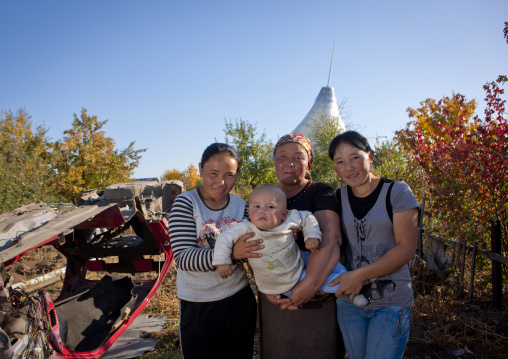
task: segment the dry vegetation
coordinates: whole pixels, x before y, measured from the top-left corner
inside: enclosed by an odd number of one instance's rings
[[[461,286],[467,288],[460,296],[458,292],[459,284],[459,274],[453,267],[448,277],[443,280],[437,278],[423,263],[418,261],[412,268],[415,291],[415,299],[412,315],[412,324],[408,346],[404,358],[506,358],[508,351],[508,316],[506,310],[498,311],[492,309],[490,286],[485,282],[490,276],[486,265],[484,269],[477,266],[477,273],[475,281],[473,302],[469,305],[469,280],[465,279]],[[508,301],[505,295],[504,302],[504,308],[508,308]],[[508,286],[504,285],[504,293],[507,293]]]
[[[485,268],[477,267],[473,302],[469,305],[468,300],[469,279],[465,279],[463,284],[464,292],[460,297],[458,293],[458,272],[452,267],[451,274],[443,281],[434,276],[423,263],[416,261],[412,268],[415,290],[415,301],[413,309],[411,332],[405,358],[506,358],[508,351],[508,316],[505,310],[497,311],[491,309],[491,290],[486,280],[490,275],[488,271],[488,262],[484,263]],[[176,273],[176,266],[173,265],[159,290],[145,309],[144,313],[156,314],[169,318],[163,332],[153,335],[159,339],[156,351],[143,355],[142,359],[154,359],[158,358],[181,359],[178,337],[178,302],[175,285]],[[19,280],[35,276],[60,267],[63,263],[63,257],[55,251],[42,248],[16,262],[9,271],[14,272]],[[508,285],[504,286],[504,308],[508,308]],[[58,284],[48,290],[53,297],[59,293]]]

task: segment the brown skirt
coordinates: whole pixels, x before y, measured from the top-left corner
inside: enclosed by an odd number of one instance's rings
[[[345,352],[342,337],[337,322],[335,297],[330,295],[321,300],[312,300],[296,311],[288,310],[283,310],[269,302],[264,294],[259,293],[258,300],[260,357],[264,359],[331,359],[344,358]]]

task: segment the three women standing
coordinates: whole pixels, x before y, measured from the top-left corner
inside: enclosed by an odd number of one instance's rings
[[[261,357],[265,359],[304,358],[343,358],[342,336],[350,358],[399,358],[403,355],[409,332],[410,310],[413,301],[411,280],[407,264],[415,255],[418,204],[407,185],[401,182],[391,183],[374,175],[371,170],[374,155],[364,137],[349,130],[332,141],[329,152],[337,173],[347,186],[334,192],[328,185],[310,180],[308,175],[313,159],[311,143],[305,136],[293,133],[282,137],[275,146],[274,157],[278,185],[287,196],[287,208],[311,211],[317,219],[323,234],[320,248],[312,252],[305,277],[293,290],[290,298],[259,293],[259,326]],[[238,153],[229,145],[214,143],[204,151],[199,168],[204,183],[199,189],[182,194],[176,199],[169,218],[171,243],[178,267],[177,294],[180,299],[180,332],[182,351],[186,358],[252,358],[253,343],[256,321],[256,303],[242,264],[233,266],[233,275],[226,280],[220,278],[211,262],[215,239],[221,231],[242,220],[245,215],[245,201],[230,193],[235,183],[240,164]],[[339,260],[341,239],[341,225],[347,244],[347,263],[351,271],[340,276],[329,285],[340,283],[337,299],[315,295]],[[258,241],[247,241],[248,235],[238,240],[233,248],[233,258],[260,257],[256,251],[263,247]],[[366,308],[359,308],[341,295],[361,292],[372,300]],[[297,242],[304,251],[303,238],[298,237]],[[337,319],[343,334],[337,328]]]

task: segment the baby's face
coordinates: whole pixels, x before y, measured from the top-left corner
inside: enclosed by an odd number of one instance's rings
[[[267,190],[261,190],[263,191],[253,192],[250,197],[248,211],[251,223],[253,223],[258,229],[265,230],[272,229],[281,224],[286,218],[288,212],[286,208],[286,200],[275,191]]]

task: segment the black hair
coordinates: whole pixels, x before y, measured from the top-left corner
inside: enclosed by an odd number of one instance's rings
[[[347,131],[341,134],[340,134],[333,139],[330,144],[328,152],[330,159],[334,160],[333,159],[337,147],[343,143],[348,143],[353,146],[365,152],[369,153],[372,150],[366,138],[362,135],[355,131]]]
[[[236,149],[230,145],[224,143],[220,143],[216,142],[208,146],[204,151],[202,155],[200,164],[202,168],[206,162],[214,155],[219,154],[226,153],[236,161],[238,165],[237,168],[237,172],[239,172],[241,165],[241,160],[238,153]]]

